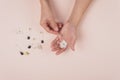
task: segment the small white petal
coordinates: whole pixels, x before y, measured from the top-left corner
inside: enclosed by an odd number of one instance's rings
[[[67,46],[67,42],[64,40],[60,42],[60,48],[66,48]]]

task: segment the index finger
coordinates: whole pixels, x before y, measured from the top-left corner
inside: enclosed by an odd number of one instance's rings
[[[51,33],[57,35],[58,33],[58,32],[51,30],[47,24],[44,24],[42,25],[45,30],[49,33]]]

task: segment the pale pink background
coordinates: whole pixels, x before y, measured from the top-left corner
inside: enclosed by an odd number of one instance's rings
[[[42,30],[39,25],[40,13],[40,9],[39,0],[0,0],[0,80],[120,80],[120,0],[94,0],[89,9],[85,15],[79,27],[81,27],[83,34],[83,39],[79,37],[76,46],[76,50],[77,51],[73,52],[70,50],[59,56],[57,56],[52,52],[51,52],[49,47],[50,43],[55,37],[56,36],[45,34],[45,38],[46,42],[44,46],[45,47],[42,53],[41,54],[43,55],[34,55],[34,54],[27,56],[20,56],[20,55],[16,50],[16,38],[17,36],[15,32],[18,26],[21,25],[24,27],[31,25],[36,29],[36,30],[40,28]],[[64,21],[69,14],[71,10],[74,0],[53,0],[55,4],[59,16],[61,21]],[[80,35],[80,31],[79,29],[79,33]]]

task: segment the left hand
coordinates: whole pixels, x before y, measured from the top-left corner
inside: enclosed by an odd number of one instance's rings
[[[72,24],[68,22],[64,24],[61,30],[59,35],[57,36],[55,40],[53,40],[51,45],[52,51],[56,51],[57,56],[58,55],[65,51],[67,48],[71,48],[74,52],[75,48],[73,47],[75,47],[75,43],[77,38],[77,32],[76,27]],[[67,42],[68,46],[65,48],[60,48],[60,45],[59,45],[62,40],[65,40]]]

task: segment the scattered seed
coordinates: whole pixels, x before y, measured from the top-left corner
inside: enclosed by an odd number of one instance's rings
[[[17,34],[21,34],[22,32],[23,31],[19,30],[15,33]]]
[[[30,53],[26,51],[24,54],[27,55],[31,54]]]
[[[29,28],[30,31],[32,28]]]
[[[29,55],[30,53],[26,51],[27,52],[20,52],[21,55]]]
[[[41,40],[41,43],[44,43],[44,40]]]
[[[32,39],[35,40],[35,38]]]
[[[21,33],[20,29],[18,32]]]
[[[27,39],[30,40],[30,36],[27,36]]]
[[[40,32],[41,35],[43,32]]]
[[[24,55],[24,53],[22,52],[19,53],[22,55]]]
[[[37,47],[38,49],[42,49],[42,45],[38,45]]]
[[[28,48],[29,49],[33,46],[29,45]]]

